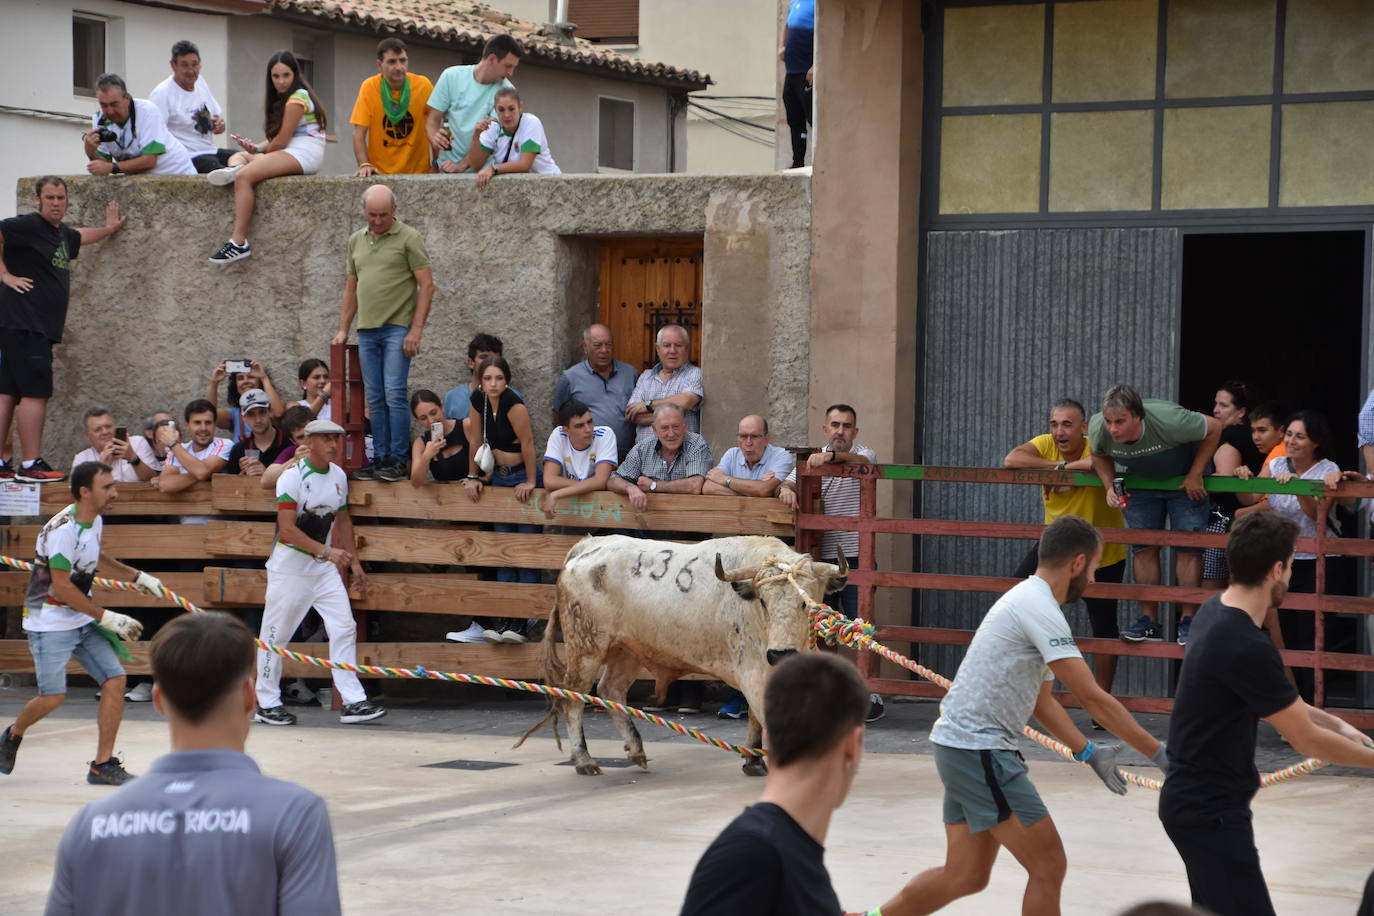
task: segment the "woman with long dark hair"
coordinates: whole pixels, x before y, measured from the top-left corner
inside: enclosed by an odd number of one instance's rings
[[[219,186],[233,184],[235,191],[235,217],[231,238],[209,260],[214,263],[223,264],[249,257],[252,251],[247,236],[254,209],[254,187],[258,182],[279,176],[317,173],[324,158],[326,114],[320,101],[302,75],[298,61],[289,50],[281,50],[272,55],[267,66],[265,105],[265,132],[268,139],[260,143],[231,134],[244,150],[230,157],[230,166],[207,174],[210,183]]]

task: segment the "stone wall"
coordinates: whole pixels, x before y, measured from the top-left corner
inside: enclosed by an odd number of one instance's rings
[[[703,235],[705,247],[703,338],[707,392],[705,429],[717,454],[732,445],[736,420],[747,411],[768,414],[777,444],[804,443],[810,367],[810,186],[807,175],[507,177],[480,194],[471,178],[409,176],[387,179],[400,199],[400,217],[420,230],[429,244],[438,291],[420,355],[412,365],[411,385],[441,392],[467,379],[465,344],[478,331],[502,337],[517,387],[529,402],[539,442],[548,434],[552,389],[559,372],[580,356],[579,330],[596,317],[599,239],[614,236]],[[233,193],[192,178],[90,178],[69,178],[70,225],[100,225],[107,200],[118,200],[129,221],[121,234],[83,250],[75,266],[65,341],[56,350],[57,391],[50,409],[44,452],[53,466],[66,466],[83,442],[80,415],[92,403],[106,404],[131,428],[152,408],[179,409],[206,391],[210,371],[220,359],[247,356],[262,360],[284,398],[298,396],[294,369],[304,357],[325,357],[338,320],[346,236],[362,225],[362,179],[280,178],[259,186],[251,259],[224,267],[206,260],[228,235]],[[33,209],[32,182],[18,185],[18,211]]]

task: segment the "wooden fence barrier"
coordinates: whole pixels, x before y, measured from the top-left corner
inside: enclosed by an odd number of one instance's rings
[[[692,532],[703,537],[750,534],[792,537],[792,513],[774,499],[653,494],[644,511],[635,510],[624,497],[605,492],[561,500],[553,520],[544,516],[541,489],[522,505],[508,488],[486,488],[479,503],[473,503],[461,487],[442,483],[414,489],[409,483],[352,482],[349,496],[361,557],[371,568],[366,593],[352,595],[355,612],[381,611],[442,616],[475,615],[545,619],[554,602],[554,585],[483,581],[475,570],[511,566],[554,572],[582,534],[635,529],[677,540]],[[119,484],[119,499],[106,515],[103,551],[159,576],[167,586],[206,610],[262,606],[266,585],[264,563],[273,542],[275,502],[255,478],[223,474],[172,496],[145,484]],[[433,642],[367,642],[361,626],[357,660],[363,664],[436,669],[515,678],[540,677],[537,644],[516,646]],[[40,524],[71,501],[66,484],[48,484],[41,491],[42,518],[17,520],[0,528],[0,553],[30,561]],[[0,673],[33,672],[32,660],[25,639],[0,640]],[[30,575],[17,571],[0,571],[0,608],[21,606]],[[165,601],[133,593],[95,590],[96,601],[110,607],[171,607]],[[498,533],[481,529],[490,523],[517,523],[557,529],[535,533]],[[467,567],[464,571],[401,572],[390,564]],[[130,646],[137,662],[125,666],[132,673],[146,673],[146,643]],[[319,675],[319,669],[287,660],[284,673],[291,676]],[[291,648],[312,655],[327,655],[325,643],[303,643]]]

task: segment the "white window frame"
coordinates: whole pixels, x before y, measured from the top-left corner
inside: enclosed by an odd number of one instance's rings
[[[597,112],[595,138],[595,157],[597,174],[631,174],[639,171],[640,161],[640,149],[638,141],[638,107],[636,99],[597,94]],[[614,167],[601,165],[600,148],[600,139],[601,103],[603,99],[618,102],[628,103],[631,107],[632,117],[632,161],[631,168],[627,170]]]

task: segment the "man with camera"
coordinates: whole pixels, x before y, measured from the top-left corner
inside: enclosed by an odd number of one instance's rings
[[[63,178],[45,175],[35,183],[36,211],[0,221],[0,442],[9,443],[11,420],[18,422],[22,461],[17,468],[8,461],[0,462],[0,478],[16,478],[29,482],[63,481],[66,475],[54,470],[40,456],[48,401],[53,394],[52,347],[62,339],[70,291],[70,265],[83,245],[99,242],[118,231],[125,224],[116,201],[108,203],[104,227],[75,229],[61,222],[68,209],[67,189]]]
[[[148,98],[164,113],[167,131],[185,147],[196,172],[203,174],[228,166],[232,150],[216,147],[213,136],[222,134],[227,130],[221,106],[200,74],[201,61],[197,46],[189,40],[179,40],[171,48],[171,74],[154,88]]]
[[[89,161],[86,169],[90,174],[99,176],[123,174],[192,175],[197,173],[186,148],[170,133],[162,110],[150,100],[133,98],[128,92],[124,80],[117,74],[107,73],[98,77],[96,98],[101,110],[93,116],[91,130],[83,135],[84,148]]]
[[[86,410],[83,419],[84,431],[90,447],[76,454],[72,463],[73,468],[90,461],[96,461],[109,466],[116,482],[121,483],[145,482],[152,479],[157,471],[139,454],[140,446],[150,448],[146,439],[131,439],[125,426],[116,427],[113,417],[108,409],[97,406]]]
[[[261,476],[265,469],[290,442],[285,433],[273,427],[270,412],[270,399],[262,389],[249,389],[240,398],[240,411],[248,431],[229,451],[223,473]]]

